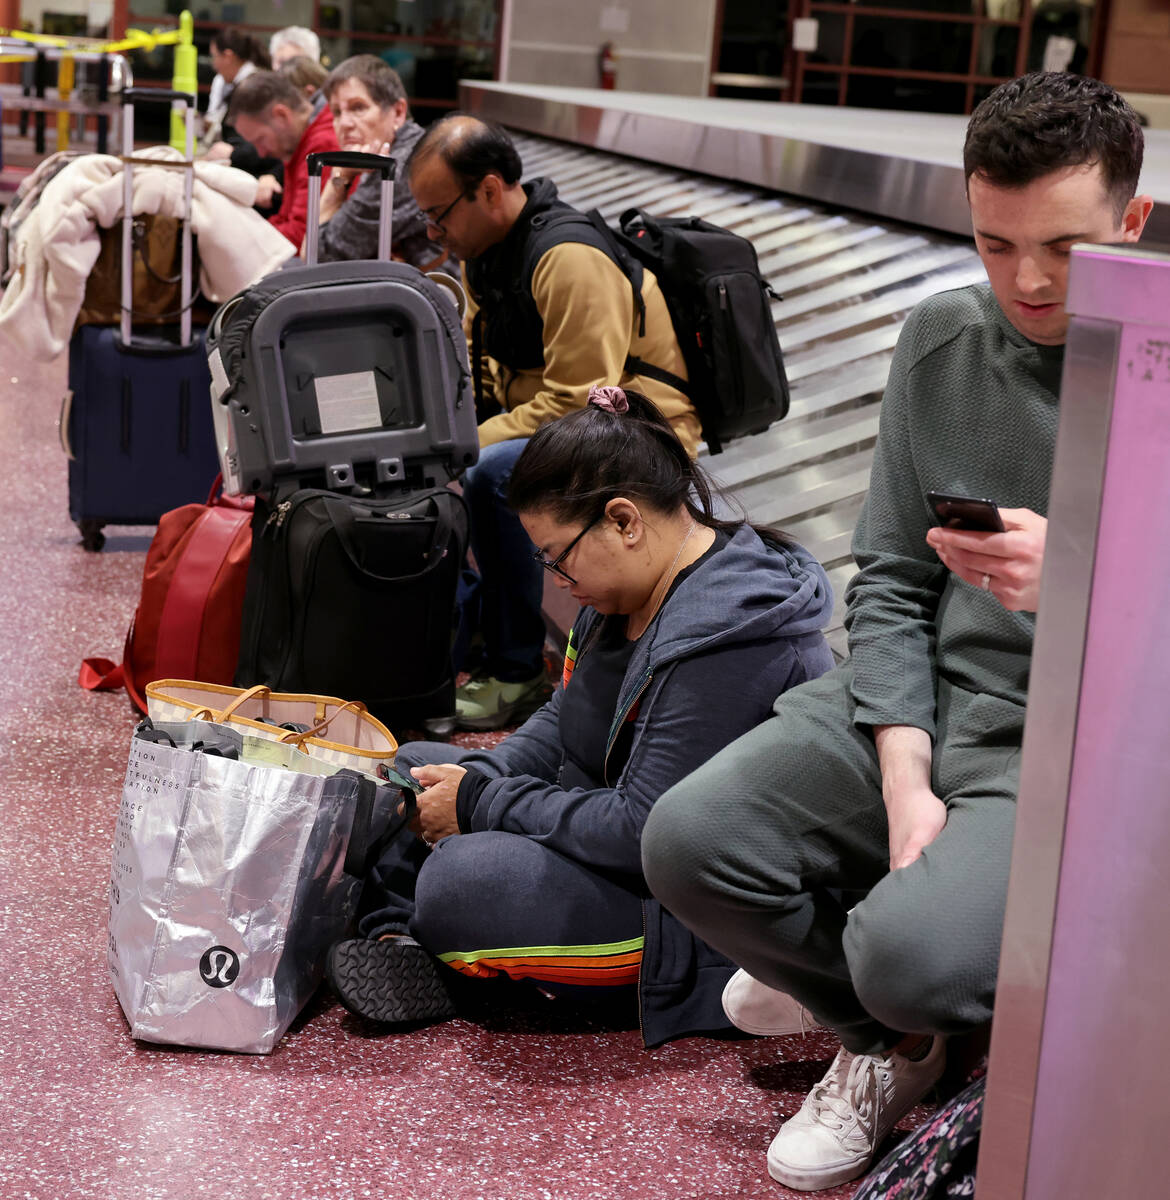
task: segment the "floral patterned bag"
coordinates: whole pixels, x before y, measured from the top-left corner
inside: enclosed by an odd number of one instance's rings
[[[985,1090],[986,1076],[981,1075],[917,1129],[873,1169],[855,1195],[854,1200],[949,1200],[974,1196],[976,1169]]]

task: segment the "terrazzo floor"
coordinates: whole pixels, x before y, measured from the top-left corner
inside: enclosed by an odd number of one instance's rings
[[[420,1200],[629,1198],[731,1200],[795,1196],[767,1178],[763,1152],[780,1119],[793,1113],[836,1049],[824,1032],[773,1040],[683,1040],[649,1052],[642,1048],[633,1011],[585,1011],[538,996],[485,996],[453,1022],[406,1034],[388,1034],[353,1017],[322,992],[271,1056],[261,1058],[178,1051],[135,1044],[129,1036],[105,968],[107,886],[111,840],[133,718],[124,696],[84,693],[75,682],[82,657],[117,657],[137,595],[150,530],[113,530],[101,555],[84,553],[67,515],[66,467],[54,427],[65,385],[65,363],[30,364],[0,345],[0,469],[8,510],[0,524],[0,910],[5,995],[0,1010],[0,1193],[2,1200],[143,1200],[233,1196],[246,1200]],[[821,1195],[836,1199],[853,1193],[847,1186]]]

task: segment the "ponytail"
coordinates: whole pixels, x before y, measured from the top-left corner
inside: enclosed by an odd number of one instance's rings
[[[746,515],[727,521],[716,514],[716,499],[735,510],[740,506],[729,501],[687,451],[657,407],[641,393],[616,387],[592,388],[586,407],[541,427],[529,441],[512,470],[507,501],[515,512],[546,511],[563,524],[586,522],[598,518],[610,500],[621,495],[640,501],[659,513],[670,514],[683,507],[699,525],[733,534],[746,523]],[[778,530],[758,529],[769,541],[783,543],[790,540]]]

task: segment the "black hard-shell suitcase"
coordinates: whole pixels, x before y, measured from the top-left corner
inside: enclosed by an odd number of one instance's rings
[[[124,141],[133,147],[133,103],[143,101],[188,102],[187,218],[183,226],[182,305],[177,328],[157,328],[144,335],[132,331],[132,271],[127,268],[133,214],[130,205],[132,163],[124,165],[124,195],[128,219],[123,222],[122,318],[120,327],[80,326],[70,342],[68,389],[61,424],[62,442],[68,454],[69,515],[78,524],[86,550],[101,550],[104,525],[153,524],[167,511],[204,498],[218,468],[212,417],[209,404],[210,376],[201,331],[192,332],[190,308],[194,291],[189,219],[193,129],[188,95],[149,89],[127,89],[122,92]]]
[[[399,733],[425,726],[441,734],[454,713],[452,634],[456,589],[468,541],[468,520],[462,496],[444,486],[476,459],[478,446],[465,343],[451,298],[411,266],[379,261],[311,265],[273,275],[217,314],[209,340],[221,460],[230,487],[259,493],[253,524],[253,544],[236,685],[340,695],[361,702]],[[389,254],[392,162],[375,156],[310,155],[309,263],[314,261],[321,165],[361,165],[383,172],[381,253]]]

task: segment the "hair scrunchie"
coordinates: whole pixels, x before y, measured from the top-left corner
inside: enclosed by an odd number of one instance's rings
[[[612,414],[623,414],[629,411],[629,403],[623,388],[616,386],[592,386],[588,398],[588,403]]]

